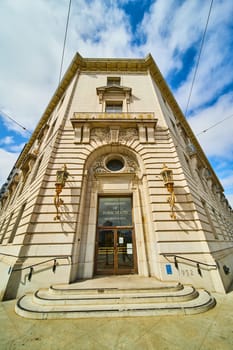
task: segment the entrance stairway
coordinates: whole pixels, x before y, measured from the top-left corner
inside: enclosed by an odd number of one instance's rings
[[[152,278],[148,278],[146,283],[137,283],[144,281],[138,276],[133,283],[119,283],[114,285],[113,283],[102,283],[99,278],[95,286],[94,282],[80,282],[68,285],[60,285],[53,286],[48,289],[40,289],[33,294],[27,294],[18,300],[15,309],[17,314],[26,318],[41,319],[80,318],[101,317],[156,316],[165,315],[183,315],[194,314],[204,312],[214,307],[216,303],[214,298],[205,290],[197,290],[191,286],[184,286],[179,283],[155,283]],[[148,283],[151,279],[153,283]]]

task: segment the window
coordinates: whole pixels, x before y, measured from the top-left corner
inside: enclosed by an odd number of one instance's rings
[[[43,157],[43,154],[38,161],[35,170],[34,168],[34,172],[32,176],[31,180],[30,184],[31,183],[35,180],[39,170]]]
[[[24,203],[21,207],[19,211],[18,215],[14,224],[12,231],[8,240],[8,243],[12,243],[14,239],[16,232],[20,222],[26,206],[26,203]]]
[[[37,136],[38,145],[40,146],[43,142],[45,139],[47,133],[49,129],[49,125],[47,123],[41,130],[39,133],[38,138]]]
[[[53,133],[57,119],[57,116],[53,123],[51,127],[50,128],[47,138],[48,141],[50,137]]]
[[[4,237],[2,236],[4,236],[2,232],[3,230],[6,219],[5,217],[1,225],[0,232],[1,235],[0,244],[2,243]]]
[[[117,85],[120,86],[120,77],[108,77],[107,80],[107,86]]]
[[[28,164],[27,165],[23,170],[22,168],[22,176],[21,185],[18,195],[22,195],[20,194],[22,193],[24,189],[28,178],[30,174],[30,168]]]
[[[209,224],[212,231],[212,233],[215,239],[219,239],[218,238],[217,232],[212,219],[211,217],[205,201],[203,200],[201,200],[202,205],[204,209],[206,216],[207,219]],[[215,215],[215,212],[213,208],[212,210]]]
[[[106,165],[109,170],[112,171],[117,171],[121,170],[124,166],[124,164],[123,160],[119,159],[110,159],[107,163]]]
[[[170,119],[171,123],[174,130],[176,130],[176,128],[175,124],[171,118]]]
[[[57,109],[58,111],[61,107],[64,101],[65,97],[65,95],[63,95],[63,97],[61,99],[59,104],[58,105]]]
[[[14,214],[13,211],[10,215],[4,230],[1,238],[0,243],[1,245],[3,242],[5,237],[8,230],[8,228],[11,222],[12,218]]]
[[[184,158],[185,160],[189,170],[192,175],[192,170],[189,159],[188,158],[184,153]]]
[[[123,105],[122,101],[106,101],[105,110],[105,112],[110,113],[121,113],[122,111]]]

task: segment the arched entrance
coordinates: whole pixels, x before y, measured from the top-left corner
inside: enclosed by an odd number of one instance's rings
[[[96,150],[89,155],[85,165],[81,199],[78,220],[76,240],[73,256],[74,268],[72,274],[72,280],[79,278],[91,278],[96,274],[126,274],[137,273],[144,276],[149,276],[151,272],[149,264],[151,260],[152,252],[149,247],[154,247],[156,242],[149,242],[154,235],[149,232],[154,230],[151,224],[145,222],[144,217],[149,218],[148,205],[148,197],[144,195],[146,186],[146,176],[143,176],[143,165],[135,152],[127,147],[116,145],[106,145]]]

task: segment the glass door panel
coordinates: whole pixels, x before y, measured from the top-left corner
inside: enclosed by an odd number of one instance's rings
[[[112,196],[108,197],[100,197],[99,200],[96,247],[95,270],[96,274],[121,274],[134,273],[137,271],[136,264],[136,259],[134,245],[134,233],[132,219],[132,200],[131,196]]]
[[[99,200],[98,224],[98,226],[131,226],[132,224],[132,210],[131,197],[100,197]]]
[[[112,230],[100,230],[98,233],[97,252],[96,261],[99,274],[100,273],[102,272],[114,270],[114,231]]]
[[[125,269],[133,269],[134,267],[133,243],[132,238],[132,230],[128,229],[119,229],[121,230],[117,230],[117,266],[118,270]]]

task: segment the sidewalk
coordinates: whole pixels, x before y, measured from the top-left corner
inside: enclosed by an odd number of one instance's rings
[[[132,350],[148,350],[146,349],[171,350],[181,349],[190,350],[233,350],[233,291],[226,295],[213,294],[217,301],[216,307],[205,313],[189,316],[138,317],[132,318],[81,319],[63,320],[33,320],[21,318],[15,314],[14,309],[15,301],[9,301],[0,303],[0,349],[3,350],[33,350],[62,350],[71,350],[75,349],[82,350],[99,350],[123,349]]]

